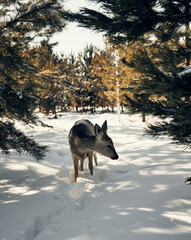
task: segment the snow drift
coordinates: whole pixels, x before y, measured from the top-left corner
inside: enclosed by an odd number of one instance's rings
[[[129,239],[162,240],[188,240],[191,236],[191,187],[184,184],[185,178],[191,174],[190,151],[182,151],[182,148],[172,145],[168,139],[155,140],[149,136],[143,135],[145,124],[141,122],[141,117],[137,115],[132,116],[122,115],[120,124],[115,114],[80,115],[74,114],[66,114],[57,119],[51,119],[41,116],[42,120],[53,128],[32,127],[16,124],[29,135],[33,135],[37,142],[50,145],[51,150],[47,155],[44,161],[38,163],[26,155],[18,156],[15,152],[7,158],[0,154],[0,240],[67,240],[117,240]],[[69,130],[75,121],[85,117],[94,123],[102,124],[106,118],[108,122],[108,133],[113,140],[120,158],[116,161],[98,155],[98,167],[94,166],[94,175],[90,176],[86,161],[84,173],[79,171],[78,183],[73,182],[73,166],[67,138]]]

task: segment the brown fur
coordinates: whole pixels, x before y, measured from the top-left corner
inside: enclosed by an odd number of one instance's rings
[[[107,134],[107,122],[105,121],[101,129],[96,123],[95,127],[90,121],[86,120],[79,120],[81,121],[77,121],[71,129],[69,135],[69,143],[73,161],[74,169],[74,181],[76,182],[78,177],[79,159],[80,161],[80,169],[83,170],[83,164],[85,159],[88,157],[90,174],[93,175],[93,156],[94,158],[95,163],[97,166],[97,159],[96,152],[97,152],[107,157],[109,157],[113,159],[118,159],[118,156],[115,150],[113,143],[111,139]]]

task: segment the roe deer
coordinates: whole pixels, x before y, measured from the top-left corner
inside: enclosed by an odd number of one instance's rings
[[[101,127],[95,123],[95,127],[89,120],[78,120],[71,129],[68,136],[69,140],[70,149],[72,154],[74,169],[74,180],[76,183],[78,176],[78,167],[79,159],[81,162],[81,170],[83,170],[83,165],[84,159],[88,157],[90,174],[93,175],[93,164],[92,159],[94,154],[95,163],[97,163],[97,159],[95,153],[96,152],[100,153],[100,154],[110,158],[114,160],[119,158],[114,147],[112,140],[107,134],[107,121],[105,121]]]

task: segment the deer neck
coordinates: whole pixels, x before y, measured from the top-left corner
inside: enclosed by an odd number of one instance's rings
[[[84,147],[85,147],[92,151],[95,150],[96,138],[95,136],[88,136],[83,139],[83,143]]]

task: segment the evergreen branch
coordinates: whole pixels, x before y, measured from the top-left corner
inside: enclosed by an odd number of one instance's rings
[[[54,5],[54,1],[48,1],[41,4],[35,6],[37,7],[31,8],[32,9],[27,12],[27,11],[21,14],[18,13],[18,17],[17,17],[14,19],[8,22],[2,27],[0,28],[0,32],[7,28],[11,28],[14,25],[19,22],[26,22],[26,20],[30,15],[34,15],[34,16],[38,15],[39,11],[43,10],[50,9],[51,6]],[[32,22],[35,23],[35,22],[36,17]]]
[[[188,185],[191,185],[191,176],[189,177],[187,177],[184,182],[185,183]]]
[[[102,25],[105,24],[111,24],[112,21],[111,18],[110,18],[99,12],[85,8],[83,9],[81,9],[81,13],[80,14],[78,13],[64,12],[62,16],[66,19],[70,20],[71,21],[76,21],[78,22],[80,26],[84,27],[88,27],[94,30],[99,31],[106,31],[104,30]],[[91,16],[87,14],[92,14]],[[100,28],[99,26],[100,23]]]
[[[37,160],[41,160],[45,157],[45,153],[47,152],[49,147],[45,146],[41,146],[37,143],[31,138],[26,136],[20,131],[15,128],[13,123],[8,122],[4,123],[0,120],[0,148],[5,155],[10,154],[11,149],[15,150],[20,154],[25,152],[28,153]]]

